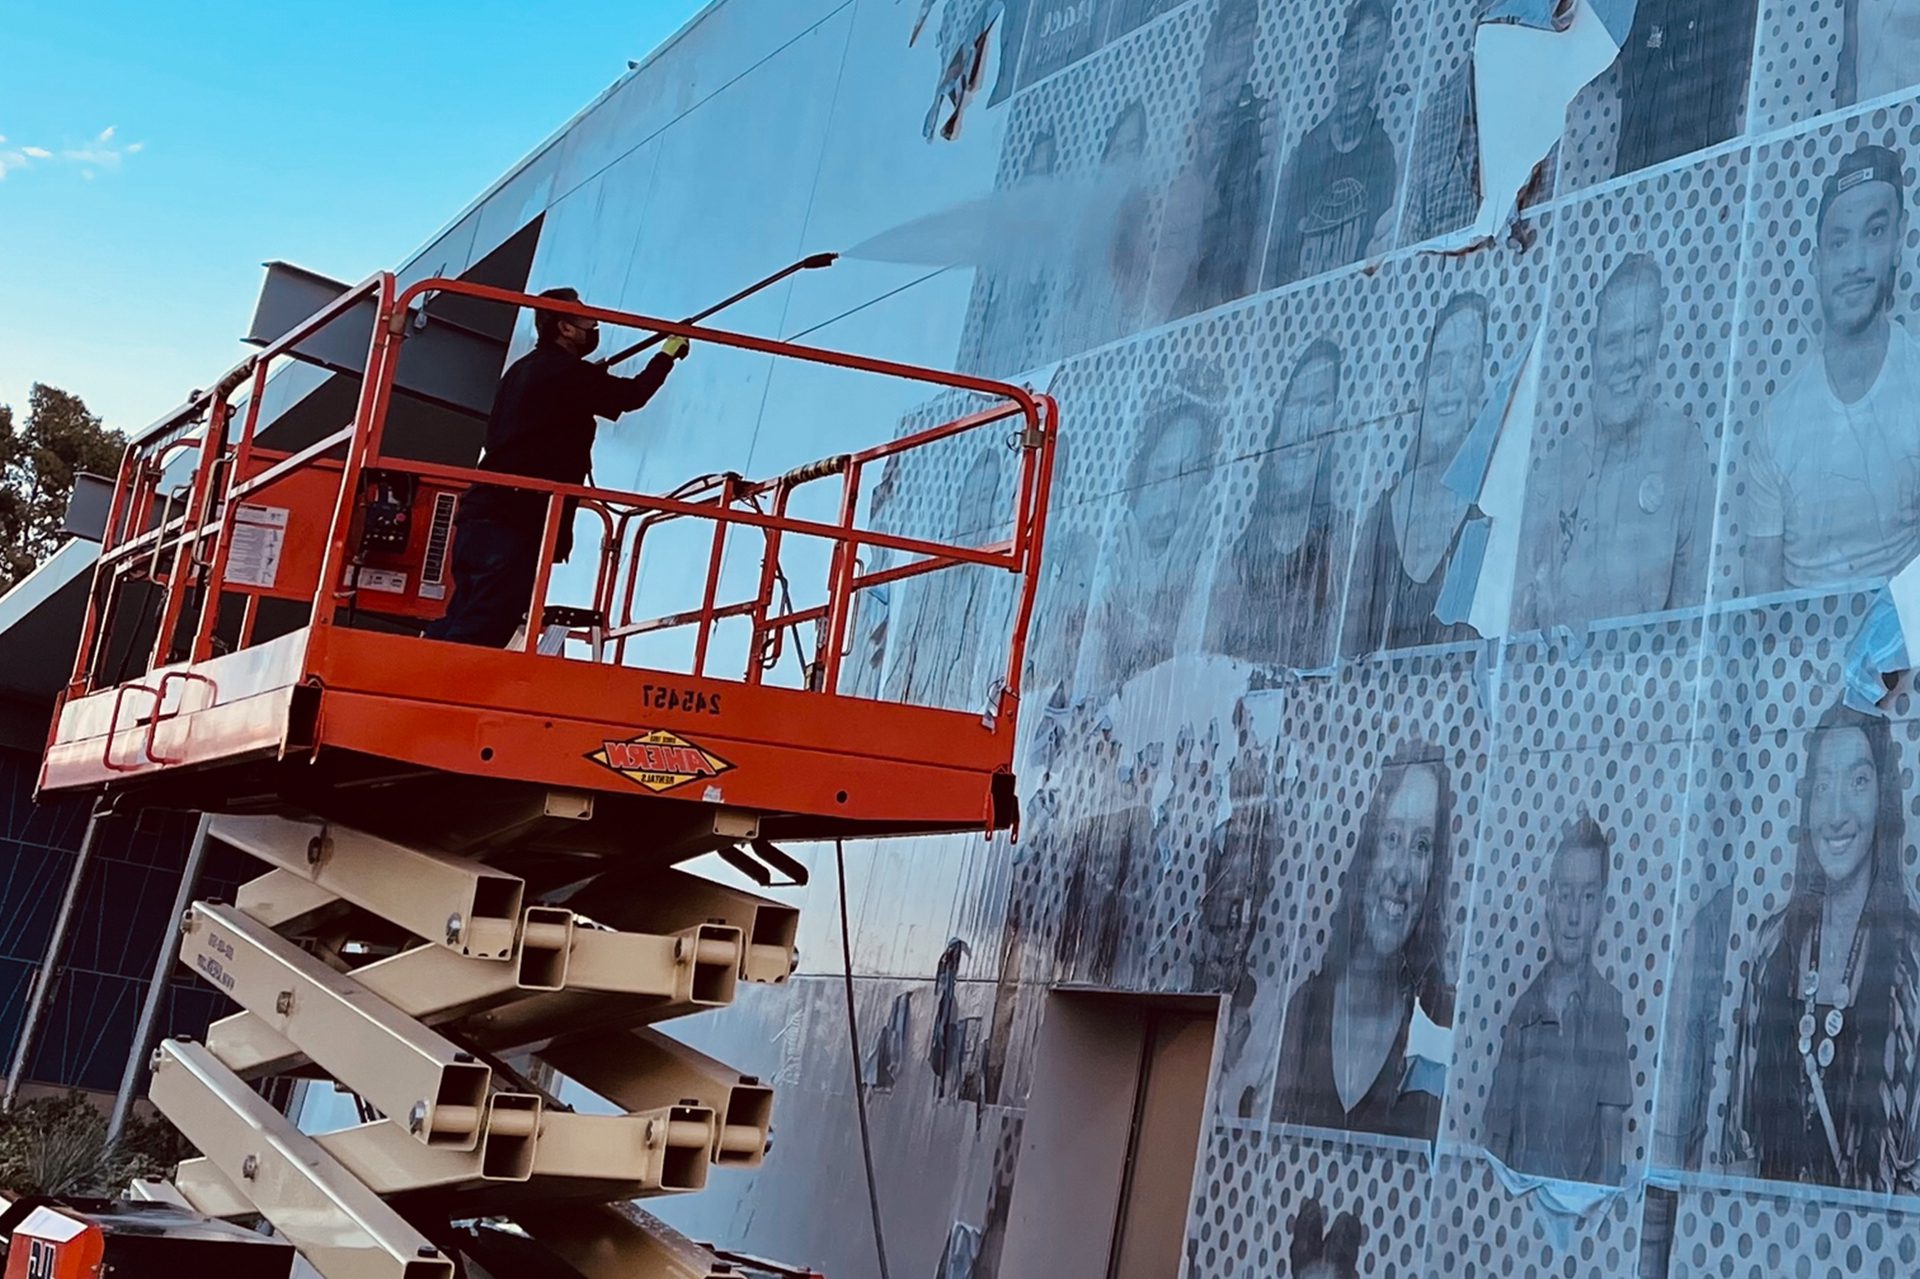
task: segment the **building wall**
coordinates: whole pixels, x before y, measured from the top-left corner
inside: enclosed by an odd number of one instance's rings
[[[25,1077],[35,1083],[113,1093],[118,1087],[158,948],[178,937],[172,906],[195,823],[193,815],[155,812],[108,820],[81,888],[57,985]],[[0,747],[0,949],[0,1040],[10,1062],[35,974],[44,961],[60,903],[88,822],[88,800],[55,797],[36,802],[32,796],[39,765],[38,754]],[[168,986],[158,1033],[201,1036],[226,1001],[181,969]],[[232,853],[211,857],[201,895],[229,901],[248,868]]]
[[[1396,0],[1377,81],[1358,76],[1358,151],[1320,147],[1343,73],[1365,50],[1369,8],[1321,0],[726,0],[507,179],[409,268],[454,271],[544,211],[531,288],[574,283],[594,302],[679,316],[802,254],[879,242],[862,256],[767,293],[725,317],[737,329],[1025,380],[1060,397],[1065,451],[1021,730],[1022,837],[848,848],[849,909],[889,1249],[897,1274],[996,1274],[1043,991],[1058,981],[1230,997],[1187,1237],[1191,1275],[1912,1274],[1918,1245],[1914,911],[1920,724],[1904,691],[1869,719],[1816,732],[1842,698],[1844,663],[1916,524],[1920,414],[1901,354],[1919,301],[1912,191],[1848,179],[1850,243],[1872,242],[1864,293],[1820,287],[1846,246],[1815,244],[1823,187],[1866,142],[1920,157],[1920,95],[1883,79],[1920,4],[1863,0],[1864,39],[1843,0],[1644,0],[1621,61],[1575,98],[1560,144],[1512,232],[1457,253],[1436,249],[1470,214],[1475,121],[1464,79],[1478,0]],[[783,1088],[768,1167],[664,1210],[692,1232],[854,1276],[875,1273],[859,1173],[830,850],[814,852],[799,976],[683,1033]],[[700,346],[650,408],[601,432],[599,482],[661,490],[708,470],[770,474],[957,409],[910,388]],[[984,706],[1006,584],[957,574],[893,593],[861,616],[851,677],[864,693]],[[1833,1158],[1797,1050],[1797,925],[1827,863],[1844,884],[1863,846],[1879,879],[1851,996],[1835,996],[1833,942],[1817,1013],[1843,1003],[1839,1064],[1814,1068],[1836,1123]],[[1013,455],[971,442],[896,470],[869,497],[872,519],[903,531],[991,536]],[[1823,395],[1822,357],[1881,296],[1891,308],[1890,362],[1852,417]],[[994,14],[977,89],[945,139],[941,76]],[[648,600],[684,608],[705,555],[649,554]],[[1522,995],[1558,971],[1585,1012],[1552,1032]],[[1378,1059],[1375,1096],[1348,1108],[1328,1071]],[[1353,1265],[1316,1268],[1315,1206]],[[1857,212],[1878,186],[1893,221],[1873,228]],[[1781,526],[1789,574],[1760,571]],[[805,583],[823,564],[796,549],[786,568]],[[1365,1027],[1385,1027],[1392,1046],[1366,1057]]]

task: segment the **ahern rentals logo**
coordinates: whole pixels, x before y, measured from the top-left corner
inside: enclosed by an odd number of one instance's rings
[[[662,730],[653,730],[624,741],[605,741],[600,751],[589,754],[587,758],[620,774],[654,792],[663,792],[696,781],[719,776],[735,767],[731,763],[672,733]]]

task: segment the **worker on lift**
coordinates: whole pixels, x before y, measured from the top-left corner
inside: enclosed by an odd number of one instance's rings
[[[488,418],[480,470],[567,484],[587,483],[598,418],[615,419],[648,403],[689,347],[682,337],[668,340],[637,377],[620,377],[586,358],[599,346],[596,320],[543,311],[535,312],[536,347],[506,370]],[[545,493],[483,485],[475,487],[461,500],[452,555],[453,594],[448,612],[424,632],[430,639],[501,648],[512,639],[526,615],[536,578],[547,507]],[[570,556],[575,500],[567,499],[554,559],[564,563]],[[578,291],[565,286],[544,291],[538,296],[578,304]]]

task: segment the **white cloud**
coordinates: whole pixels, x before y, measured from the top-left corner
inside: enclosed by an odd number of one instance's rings
[[[145,143],[137,142],[123,145],[116,143],[117,126],[109,125],[88,142],[56,151],[38,145],[21,145],[0,150],[0,181],[12,170],[28,169],[45,162],[78,167],[84,180],[93,181],[100,171],[118,171],[127,156],[138,154],[145,150]],[[0,135],[0,144],[6,143],[5,135]]]
[[[79,165],[110,169],[118,168],[124,155],[120,150],[110,147],[90,146],[61,151],[61,160]]]

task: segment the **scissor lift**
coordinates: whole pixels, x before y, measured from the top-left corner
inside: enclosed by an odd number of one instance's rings
[[[754,1169],[769,1148],[772,1090],[659,1032],[661,1022],[731,1003],[741,982],[781,984],[795,968],[795,910],[677,867],[715,852],[764,885],[805,871],[777,842],[1005,828],[1016,821],[1011,766],[1024,643],[1039,578],[1057,416],[1051,400],[1005,384],[436,278],[405,287],[379,274],[299,325],[135,441],[122,464],[74,676],[60,704],[40,779],[44,789],[213,813],[212,836],[267,863],[231,904],[195,903],[182,923],[181,960],[241,1005],[200,1043],[166,1042],[154,1055],[151,1097],[202,1153],[148,1193],[220,1218],[263,1215],[328,1279],[453,1276],[457,1262],[499,1275],[520,1273],[529,1248],[587,1278],[742,1274],[724,1255],[680,1240],[630,1201],[701,1189],[713,1169]],[[982,412],[762,481],[719,475],[665,497],[533,481],[507,481],[547,499],[544,547],[523,637],[505,652],[438,644],[417,631],[445,608],[459,494],[501,476],[394,456],[382,448],[403,344],[431,300],[458,295],[989,397]],[[961,566],[987,566],[1015,579],[1004,674],[988,707],[918,707],[841,695],[840,666],[861,591]],[[864,472],[975,431],[1005,435],[1020,477],[1003,541],[962,546],[888,534],[857,520]],[[272,365],[371,304],[369,352],[352,423],[294,453],[255,440]],[[701,528],[708,555],[703,583],[679,611],[647,617],[642,555],[669,524]],[[288,1075],[337,1081],[366,1122],[309,1137],[256,1092],[258,1080]],[[563,610],[547,604],[554,548],[571,506],[596,518],[601,534],[590,604]],[[818,602],[793,605],[780,552],[807,539],[829,550]],[[633,664],[629,649],[670,630],[691,634],[691,660],[672,670]],[[756,591],[722,600],[723,563],[742,541],[761,552]],[[709,663],[720,626],[746,630],[746,669],[722,676]],[[826,485],[837,519],[793,515],[797,493]],[[563,1078],[621,1113],[583,1113],[560,1101]],[[783,655],[802,672],[782,685]]]

